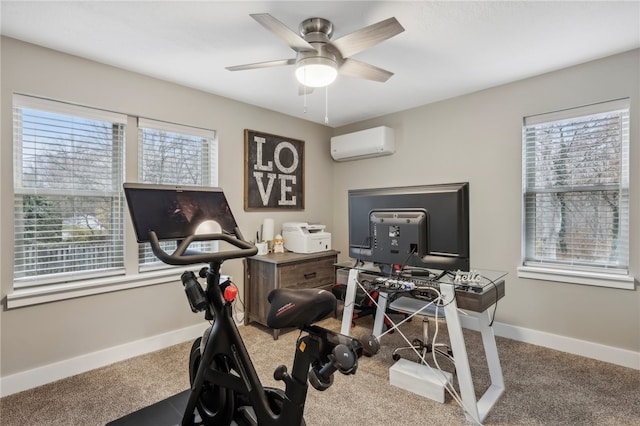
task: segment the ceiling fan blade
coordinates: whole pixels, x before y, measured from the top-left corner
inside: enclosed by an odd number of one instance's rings
[[[227,70],[232,71],[246,70],[262,68],[281,66],[292,65],[297,61],[293,58],[291,59],[286,59],[270,61],[241,65],[226,67]]]
[[[263,13],[259,14],[250,14],[250,16],[263,26],[281,39],[291,47],[295,52],[308,51],[315,51],[316,49],[295,32],[280,21],[276,19],[268,13]]]
[[[386,82],[390,77],[394,75],[392,72],[374,66],[366,63],[349,58],[346,58],[338,70],[339,74],[342,75],[375,81],[382,82]]]
[[[393,17],[368,26],[335,40],[331,44],[339,50],[343,58],[349,57],[373,46],[398,34],[405,30],[395,17]]]

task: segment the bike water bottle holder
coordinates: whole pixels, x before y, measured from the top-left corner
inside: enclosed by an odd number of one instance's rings
[[[192,312],[199,312],[203,311],[207,308],[208,302],[204,291],[198,281],[194,273],[190,271],[185,271],[181,276],[181,280],[184,286],[185,292],[191,308]]]

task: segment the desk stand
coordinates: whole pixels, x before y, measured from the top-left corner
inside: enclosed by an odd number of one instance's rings
[[[343,313],[341,328],[341,334],[349,336],[351,327],[357,287],[358,273],[359,273],[357,269],[350,269],[348,276],[347,287],[344,300]],[[378,316],[376,310],[376,321]]]
[[[491,320],[488,309],[480,313],[465,311],[469,315],[459,315],[456,301],[454,286],[450,284],[440,283],[441,294],[447,303],[444,308],[451,346],[455,361],[456,373],[467,420],[474,422],[483,422],[490,411],[505,390],[504,382],[493,330],[489,325]],[[491,384],[478,401],[476,399],[466,347],[462,331],[462,327],[479,331],[481,334],[491,380]]]
[[[440,283],[440,291],[443,298],[447,303],[444,308],[451,346],[454,358],[457,377],[466,418],[473,423],[483,422],[489,412],[504,392],[505,387],[494,334],[490,325],[491,321],[489,311],[491,307],[482,312],[465,311],[465,315],[460,315],[456,301],[455,286],[449,283]],[[462,327],[478,331],[481,335],[488,366],[491,384],[479,400],[476,400],[475,392]],[[358,274],[358,269],[350,269],[348,278],[341,329],[341,334],[350,335],[351,324],[357,286]],[[374,324],[373,335],[379,337],[382,333],[384,316],[387,308],[387,293],[380,291],[378,298],[378,304]]]
[[[352,322],[355,299],[358,283],[357,285],[359,270],[351,268],[349,272],[347,284],[347,288],[345,294],[341,327],[341,334],[349,336]],[[380,337],[384,322],[384,312],[386,311],[387,299],[388,295],[384,292],[380,292],[378,296],[378,306],[376,310],[373,333],[374,337]],[[383,315],[379,315],[381,311]]]

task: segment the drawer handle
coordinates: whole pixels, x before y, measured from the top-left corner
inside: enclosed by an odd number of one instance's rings
[[[314,272],[310,273],[304,274],[305,279],[312,279],[316,277],[316,272]]]

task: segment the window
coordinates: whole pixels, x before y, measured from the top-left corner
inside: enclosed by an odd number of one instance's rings
[[[127,234],[125,201],[122,186],[124,181],[195,186],[217,186],[217,139],[214,131],[139,118],[136,130],[136,117],[23,95],[14,95],[13,119],[14,143],[14,292],[7,296],[8,308],[175,280],[175,273],[163,270],[149,248],[138,244]],[[129,147],[125,158],[125,133]]]
[[[525,117],[523,125],[523,262],[518,274],[525,277],[627,288],[633,288],[633,279],[628,276],[629,256],[629,100],[619,100],[547,114]]]
[[[139,118],[138,123],[139,157],[139,181],[145,183],[170,184],[196,186],[217,186],[217,174],[212,165],[217,163],[217,146],[214,131]],[[164,266],[153,254],[148,244],[140,244],[139,249],[140,265],[143,269],[147,265]],[[193,245],[194,249],[204,250],[211,249],[211,243],[198,243]],[[164,242],[160,245],[167,251],[175,250],[175,243]]]
[[[48,280],[61,281],[124,272],[124,235],[122,183],[123,177],[122,159],[123,155],[125,116],[77,106],[15,95],[14,102],[14,248],[14,287],[18,288],[42,283]]]

